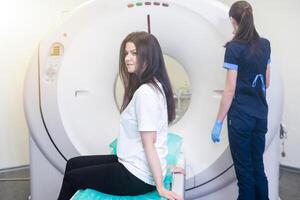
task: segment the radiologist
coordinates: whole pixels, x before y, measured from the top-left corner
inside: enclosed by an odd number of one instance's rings
[[[231,7],[229,11],[230,20],[233,27],[233,37],[231,41],[227,42],[225,51],[224,66],[227,70],[227,74],[225,86],[216,120],[211,135],[213,142],[219,142],[223,121],[227,114],[227,120],[229,144],[237,178],[239,191],[238,200],[268,200],[268,182],[264,170],[263,155],[265,147],[265,134],[267,133],[268,115],[268,105],[266,99],[266,90],[269,86],[270,80],[270,43],[267,39],[260,37],[254,26],[253,14],[251,5],[245,1],[237,1]]]

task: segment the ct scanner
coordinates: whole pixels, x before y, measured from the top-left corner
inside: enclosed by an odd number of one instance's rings
[[[69,17],[56,29],[41,41],[32,59],[25,83],[24,102],[27,121],[30,129],[31,181],[31,195],[33,200],[52,200],[57,198],[64,171],[66,160],[75,156],[89,154],[104,154],[111,153],[108,144],[118,135],[119,119],[119,112],[114,99],[114,84],[118,71],[118,61],[119,47],[123,38],[129,33],[134,31],[149,30],[157,37],[160,42],[163,52],[179,61],[184,67],[189,76],[192,88],[192,94],[189,108],[183,117],[175,124],[170,127],[170,131],[180,134],[184,138],[183,151],[185,155],[186,175],[184,190],[185,199],[215,200],[222,199],[234,200],[237,196],[237,189],[235,175],[228,146],[227,133],[227,127],[223,127],[221,142],[217,144],[211,143],[210,132],[216,116],[222,90],[224,86],[225,71],[222,67],[224,52],[223,44],[231,38],[231,28],[228,17],[228,8],[218,1],[212,0],[127,1],[123,0],[106,1],[102,0],[95,0],[84,4],[71,13]],[[271,87],[266,91],[269,104],[269,121],[265,157],[265,168],[269,181],[270,200],[278,199],[279,148],[279,130],[282,112],[283,94],[282,84],[279,72],[276,66],[272,66],[271,79]]]

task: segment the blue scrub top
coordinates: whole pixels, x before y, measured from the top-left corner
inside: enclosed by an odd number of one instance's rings
[[[271,54],[270,42],[266,39],[260,38],[258,45],[259,45],[256,51],[252,52],[249,44],[236,41],[230,41],[226,47],[224,62],[224,68],[231,70],[237,70],[237,80],[235,94],[233,101],[230,108],[229,112],[233,109],[237,109],[240,111],[252,116],[263,119],[266,119],[268,114],[268,106],[266,100],[266,72],[267,66],[270,62],[270,52]]]

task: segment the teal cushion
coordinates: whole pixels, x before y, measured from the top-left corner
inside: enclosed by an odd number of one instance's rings
[[[71,200],[142,200],[166,200],[165,198],[161,197],[160,196],[156,190],[142,195],[132,196],[124,196],[110,195],[91,189],[86,189],[84,190],[80,190],[73,196]],[[172,180],[172,174],[169,172],[168,172],[164,180],[165,187],[168,189],[170,189],[171,184]]]
[[[122,196],[110,195],[90,189],[87,189],[83,190],[79,190],[72,198],[72,200],[127,200],[142,200],[140,199],[147,200],[165,200],[165,198],[160,197],[157,191],[150,192],[142,195],[134,196]],[[167,143],[168,147],[168,153],[166,158],[168,166],[169,165],[174,165],[177,163],[180,153],[181,149],[182,139],[181,137],[173,133],[168,133]],[[164,182],[165,188],[169,189],[171,188],[172,176],[172,172],[168,171],[164,180]],[[117,147],[117,139],[116,139],[109,145],[112,149],[112,153],[116,155]]]

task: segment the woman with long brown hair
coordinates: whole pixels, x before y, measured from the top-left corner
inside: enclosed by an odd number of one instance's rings
[[[160,196],[173,200],[181,200],[182,197],[164,188],[163,181],[167,166],[166,161],[166,157],[168,152],[167,145],[167,140],[168,124],[174,120],[175,116],[175,106],[172,89],[166,69],[161,48],[156,38],[151,34],[144,32],[135,32],[128,35],[123,41],[120,48],[119,67],[119,73],[125,89],[121,110],[120,129],[117,147],[117,155],[82,156],[70,159],[67,163],[65,174],[61,191],[58,200],[65,200],[70,199],[73,194],[79,189],[91,188],[107,194],[118,195],[140,195],[157,189]],[[182,168],[174,168],[176,172],[184,173]]]
[[[225,45],[226,49],[225,53],[224,66],[227,70],[227,75],[226,84],[220,105],[216,121],[211,134],[213,142],[219,142],[223,121],[227,114],[228,135],[230,148],[233,161],[238,182],[239,192],[238,200],[268,200],[268,182],[264,170],[263,156],[265,145],[265,136],[267,129],[268,105],[266,99],[266,90],[269,86],[270,78],[270,43],[267,39],[260,37],[254,25],[252,9],[251,5],[245,1],[237,1],[230,8],[229,15],[234,31],[233,39]]]

